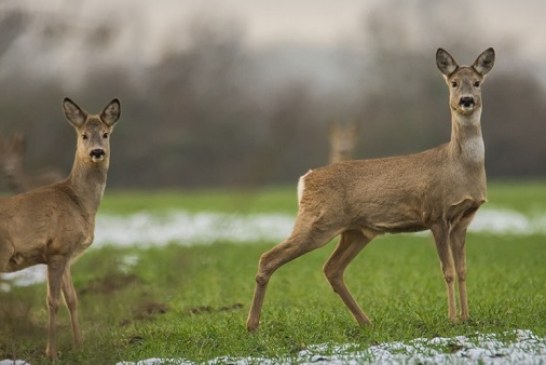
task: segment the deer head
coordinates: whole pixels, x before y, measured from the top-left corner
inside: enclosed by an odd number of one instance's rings
[[[493,67],[495,59],[495,53],[493,48],[489,48],[480,54],[475,61],[472,66],[459,66],[455,60],[448,52],[439,47],[436,54],[436,60],[437,66],[442,73],[449,87],[450,94],[449,103],[452,111],[464,116],[470,116],[475,112],[481,110],[482,105],[481,94],[481,85],[484,80],[485,76]]]
[[[108,162],[110,149],[109,138],[115,124],[118,120],[120,116],[120,103],[118,99],[113,99],[104,109],[99,115],[90,115],[82,109],[69,98],[64,98],[63,107],[67,121],[75,128],[78,137],[77,142],[77,159],[80,161],[97,164]]]

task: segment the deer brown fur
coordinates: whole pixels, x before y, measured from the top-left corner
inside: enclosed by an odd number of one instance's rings
[[[112,100],[99,115],[89,115],[72,101],[66,97],[63,104],[64,112],[68,121],[75,129],[77,137],[76,155],[70,175],[64,181],[7,198],[0,199],[0,272],[12,272],[38,264],[47,264],[47,303],[49,316],[48,335],[46,355],[52,358],[57,356],[55,321],[62,292],[69,311],[75,345],[80,347],[82,340],[78,319],[77,296],[72,282],[70,268],[72,263],[93,241],[95,221],[95,216],[104,192],[109,164],[110,149],[109,144],[110,134],[120,115],[120,102],[116,99]]]
[[[416,154],[378,159],[339,162],[310,171],[299,179],[298,190],[299,208],[292,233],[287,239],[261,256],[256,277],[256,288],[247,321],[247,328],[251,331],[258,329],[261,310],[268,282],[272,274],[282,265],[310,251],[325,245],[334,237],[341,234],[341,239],[333,253],[324,266],[324,273],[332,288],[341,298],[359,324],[369,324],[370,320],[358,305],[344,284],[343,275],[348,264],[377,234],[431,230],[435,241],[447,289],[449,319],[457,320],[454,289],[454,280],[458,279],[460,310],[460,318],[466,320],[469,316],[466,286],[465,238],[467,229],[476,211],[486,200],[486,177],[484,165],[484,149],[480,122],[482,106],[481,95],[481,83],[494,64],[495,52],[490,47],[478,57],[472,66],[459,66],[448,52],[438,48],[436,62],[449,87],[452,131],[449,143]]]

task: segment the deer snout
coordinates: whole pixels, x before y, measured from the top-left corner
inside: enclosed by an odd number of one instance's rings
[[[102,149],[99,148],[91,150],[90,154],[91,158],[95,161],[102,160],[105,156],[105,151]]]
[[[470,108],[474,106],[475,104],[475,100],[473,96],[462,96],[459,101],[459,105],[465,108]]]

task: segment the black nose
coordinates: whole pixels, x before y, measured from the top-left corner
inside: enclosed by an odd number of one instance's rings
[[[459,105],[466,107],[470,107],[474,105],[475,103],[475,101],[473,97],[469,96],[464,96],[466,97],[461,97],[460,100]]]
[[[94,149],[90,152],[90,156],[92,157],[99,158],[104,156],[105,155],[105,151],[102,149]]]

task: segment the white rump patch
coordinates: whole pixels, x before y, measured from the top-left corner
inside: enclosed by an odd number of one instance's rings
[[[305,177],[313,170],[309,170],[305,175],[301,176],[298,182],[297,188],[298,204],[298,206],[301,202],[301,201],[305,187],[305,183],[304,181]]]

